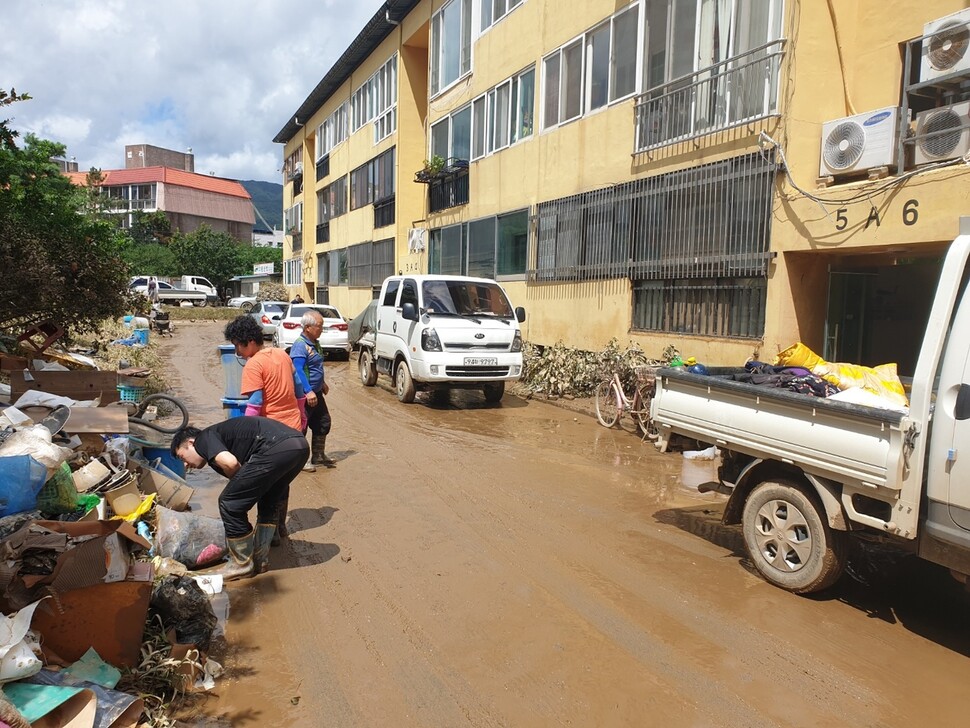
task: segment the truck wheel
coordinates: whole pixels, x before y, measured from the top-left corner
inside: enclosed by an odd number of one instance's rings
[[[240,308],[242,312],[247,314],[251,312],[255,305],[254,303],[250,302],[246,302],[241,304]]]
[[[200,301],[196,302],[197,307],[203,307],[201,308],[207,307],[208,303],[208,299],[203,299]]]
[[[397,367],[395,375],[395,385],[397,396],[400,402],[405,403],[412,403],[415,397],[416,391],[407,363],[402,360]]]
[[[373,357],[369,349],[363,348],[359,351],[358,363],[361,382],[364,386],[371,387],[375,385],[377,380],[378,374],[374,364]]]
[[[504,394],[505,386],[505,382],[497,382],[483,385],[483,392],[486,402],[492,404],[500,402]]]
[[[846,533],[831,529],[826,521],[825,514],[814,493],[793,482],[780,480],[776,482],[768,481],[759,484],[746,499],[742,515],[742,530],[748,553],[759,573],[770,583],[797,594],[805,594],[823,590],[836,582],[844,570],[847,552]]]

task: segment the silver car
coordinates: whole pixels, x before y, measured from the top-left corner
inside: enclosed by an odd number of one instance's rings
[[[278,324],[289,306],[289,302],[279,301],[263,301],[255,304],[249,313],[261,326],[264,339],[273,339],[276,334]]]

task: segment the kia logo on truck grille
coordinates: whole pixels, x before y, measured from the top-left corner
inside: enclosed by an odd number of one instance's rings
[[[485,336],[485,334],[481,333],[476,333],[475,336],[476,339],[483,339]]]

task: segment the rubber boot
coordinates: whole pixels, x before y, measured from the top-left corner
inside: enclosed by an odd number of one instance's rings
[[[271,545],[275,547],[280,545],[282,539],[288,538],[288,532],[286,526],[286,521],[288,510],[288,495],[278,503],[275,523],[276,529],[272,537]]]
[[[312,449],[311,462],[314,465],[324,465],[325,467],[332,468],[336,467],[336,461],[328,457],[325,452],[327,435],[313,436],[311,442]]]
[[[229,551],[229,560],[225,564],[210,570],[205,570],[206,574],[221,574],[225,582],[253,576],[254,530],[245,536],[236,538],[228,538],[227,543]]]
[[[258,523],[255,530],[253,561],[253,575],[264,573],[268,568],[270,546],[278,526],[274,523]]]

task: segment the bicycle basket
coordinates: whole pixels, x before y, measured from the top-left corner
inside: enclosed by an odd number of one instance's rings
[[[651,385],[655,383],[656,373],[660,367],[653,365],[642,365],[634,367],[634,371],[640,384],[644,384]]]

